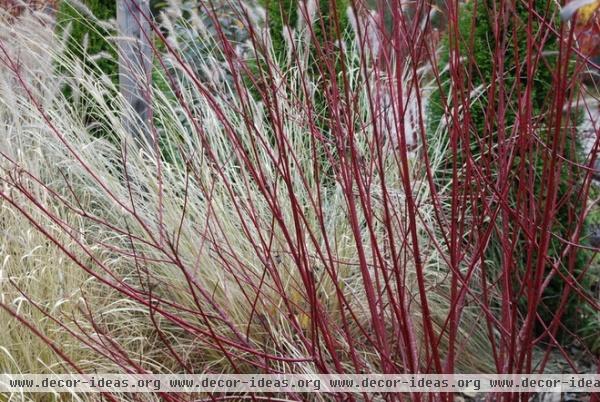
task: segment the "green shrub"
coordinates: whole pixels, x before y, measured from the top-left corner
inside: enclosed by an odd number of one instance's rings
[[[314,0],[319,4],[310,28],[315,36],[310,38],[311,44],[306,71],[309,82],[316,84],[318,88],[314,93],[314,113],[315,125],[325,137],[329,137],[332,126],[332,114],[326,94],[330,85],[342,90],[344,85],[342,81],[332,84],[330,78],[327,73],[323,74],[322,70],[328,68],[324,64],[325,60],[334,66],[337,77],[341,75],[343,62],[347,65],[352,61],[346,56],[343,45],[350,31],[350,26],[347,14],[347,10],[350,4],[349,0],[336,0],[334,11],[331,0]],[[288,60],[288,45],[284,36],[287,29],[296,30],[301,16],[299,6],[302,0],[260,0],[261,4],[265,7],[267,16],[267,24],[269,29],[275,61],[285,69],[288,63],[294,64],[294,59]],[[317,145],[324,176],[328,178],[327,183],[333,183],[334,169],[327,157],[322,145]],[[319,54],[314,43],[318,43],[325,56]],[[257,65],[252,68],[257,73],[260,69],[260,61],[256,61]]]
[[[287,25],[293,30],[297,25],[299,16],[299,5],[302,0],[261,0],[262,5],[266,8],[269,28],[275,54],[281,63],[285,58],[287,46],[284,37],[284,30]],[[317,40],[322,43],[325,39],[334,40],[339,39],[336,30],[336,19],[332,9],[330,0],[314,0],[319,2],[319,9],[316,14],[320,20],[315,22],[312,27]],[[338,0],[336,3],[336,13],[340,31],[343,36],[348,28],[349,24],[346,12],[349,5],[349,0]]]
[[[96,24],[91,19],[84,16],[70,1],[62,1],[58,11],[56,27],[58,35],[62,35],[68,32],[69,36],[67,43],[67,54],[82,61],[83,66],[89,74],[103,74],[110,78],[114,84],[118,86],[118,58],[114,46],[107,40],[112,34]],[[83,116],[88,127],[102,127],[102,124],[94,124],[99,120],[97,116],[97,106],[89,102],[90,97],[84,96],[76,96],[81,89],[65,85],[63,91],[66,97],[70,100],[74,107],[84,110]],[[96,18],[103,21],[116,17],[116,2],[99,0],[83,0],[83,3]],[[112,138],[112,134],[105,129],[100,128],[95,131],[95,135],[101,138]],[[81,99],[88,99],[86,103],[82,103]],[[100,57],[91,58],[98,55],[103,55]],[[109,104],[111,99],[106,99]]]
[[[526,86],[527,78],[522,71],[518,77],[516,65],[524,66],[527,55],[527,27],[529,12],[526,4],[517,2],[515,12],[511,14],[507,30],[501,33],[507,38],[502,56],[505,68],[503,85],[494,86],[494,61],[502,45],[493,38],[494,19],[491,0],[483,0],[463,4],[459,18],[459,37],[457,45],[463,59],[465,83],[473,90],[470,95],[470,143],[462,145],[469,148],[474,159],[483,161],[479,167],[490,183],[494,183],[500,174],[494,148],[499,142],[500,122],[504,127],[504,141],[515,140],[512,128],[516,124],[519,108],[517,93],[499,93],[498,88],[493,94],[490,88],[502,86],[505,90]],[[449,130],[439,126],[444,124],[444,102],[451,109],[461,106],[452,104],[452,95],[450,90],[458,87],[451,83],[450,74],[447,70],[441,74],[441,86],[431,95],[429,108],[428,135],[431,149],[446,149],[446,160],[433,174],[439,189],[454,185],[452,174],[453,163]],[[535,52],[545,52],[534,70],[530,96],[533,118],[539,138],[549,144],[550,137],[543,120],[550,109],[553,89],[553,76],[557,68],[558,39],[553,33],[546,38],[542,50],[536,48]],[[563,239],[568,239],[574,228],[575,218],[582,208],[576,191],[582,178],[573,168],[563,163],[558,186],[558,205],[552,231]],[[538,205],[543,205],[546,184],[544,180],[543,151],[532,148],[526,151],[524,161],[518,155],[509,169],[510,186],[508,199],[511,209],[518,211],[519,172],[523,163],[531,165],[534,177],[533,194]],[[500,223],[502,219],[501,214],[497,216],[498,227],[508,226],[511,233],[515,233],[514,261],[523,278],[528,252],[534,249],[522,230],[509,218],[509,222]],[[556,274],[542,296],[544,307],[540,306],[538,310],[543,321],[547,324],[551,321],[558,307],[565,282]],[[588,253],[574,250],[571,255],[561,258],[564,247],[563,241],[554,236],[550,242],[548,254],[553,260],[574,261],[574,274],[580,273],[590,257]],[[485,256],[490,268],[498,273],[505,262],[497,234],[493,234]],[[578,306],[579,298],[572,292],[563,321],[567,329],[575,332],[583,318]],[[573,141],[566,129],[561,129],[566,138],[563,157],[569,160],[580,153],[580,145],[577,140]],[[446,37],[443,43],[443,50],[440,60],[440,71],[448,65],[449,58],[450,38]],[[489,116],[497,111],[500,97],[503,101],[506,112],[503,122]],[[547,0],[533,0],[533,7],[543,15],[548,8]],[[460,149],[456,160],[459,171],[466,160]],[[543,28],[537,18],[533,18],[532,32],[538,32]],[[485,214],[482,204],[475,202],[473,208],[476,213]],[[574,112],[569,118],[571,126],[580,120]],[[519,301],[524,310],[528,302],[525,295]],[[535,261],[536,255],[530,256]],[[466,186],[470,183],[460,183]]]
[[[110,37],[110,33],[97,26],[93,26],[91,21],[84,16],[82,16],[80,11],[68,1],[63,1],[60,6],[57,19],[57,28],[59,33],[63,32],[70,23],[70,37],[68,43],[68,49],[74,55],[89,63],[88,56],[104,53],[113,57],[104,57],[96,62],[101,71],[113,78],[116,82],[118,78],[118,69],[117,56],[113,46],[109,42],[107,38]],[[116,18],[116,1],[90,0],[84,0],[83,2],[94,15],[101,20],[107,20],[112,18]],[[87,42],[87,49],[82,49],[82,43]]]
[[[314,32],[313,44],[307,73],[311,76],[311,81],[321,84],[323,88],[317,92],[315,101],[318,111],[322,111],[326,116],[326,101],[321,94],[324,90],[326,77],[320,76],[319,66],[316,61],[323,62],[323,57],[316,54],[314,42],[318,43],[326,53],[329,46],[336,46],[336,51],[328,54],[339,73],[342,67],[341,60],[344,55],[343,50],[338,42],[344,42],[349,31],[349,23],[346,11],[349,6],[349,0],[337,0],[335,12],[331,7],[332,2],[328,0],[314,0],[318,2],[315,18],[310,29]],[[283,65],[286,61],[288,46],[284,37],[287,27],[293,30],[297,27],[300,15],[299,5],[302,1],[296,0],[260,0],[267,13],[267,22],[275,55],[276,61]],[[320,124],[321,128],[326,129],[327,125]]]

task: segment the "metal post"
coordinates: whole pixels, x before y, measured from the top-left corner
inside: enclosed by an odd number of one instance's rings
[[[152,34],[150,22],[150,11],[149,0],[117,0],[117,19],[119,30],[118,48],[119,52],[119,84],[121,93],[134,112],[135,115],[125,114],[123,123],[127,131],[139,145],[153,150],[152,136],[150,129],[151,110],[150,101],[152,58],[152,49],[150,41]]]

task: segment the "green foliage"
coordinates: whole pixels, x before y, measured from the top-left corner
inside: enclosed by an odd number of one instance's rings
[[[494,80],[494,60],[497,46],[501,46],[493,38],[493,18],[490,10],[493,2],[487,0],[473,2],[468,2],[462,7],[459,19],[459,47],[461,56],[465,57],[466,67],[464,72],[472,89],[484,87],[484,95],[472,101],[470,109],[471,129],[476,133],[495,132],[499,127],[486,127],[486,115],[489,107],[493,112],[498,103],[490,105],[488,101],[492,94],[487,88]],[[514,20],[507,32],[503,32],[503,36],[511,40],[506,40],[503,61],[506,70],[503,76],[503,88],[514,88],[517,78],[526,83],[523,70],[518,78],[514,66],[520,65],[524,70],[523,61],[527,51],[527,34],[525,30],[528,14],[525,4],[517,3],[516,7],[518,19]],[[558,48],[557,38],[551,35],[545,41],[543,50],[548,54],[538,64],[533,76],[534,83],[531,94],[531,105],[534,116],[540,116],[548,107],[547,101],[552,90],[554,68],[556,64],[555,57],[550,54]],[[429,132],[435,131],[442,120],[444,113],[444,97],[451,106],[450,81],[447,71],[442,77],[444,81],[441,90],[432,94],[429,113]],[[517,97],[505,94],[503,99],[507,104],[506,120],[502,123],[510,129],[515,122]],[[449,59],[449,38],[445,37],[443,45],[444,51],[440,60],[440,66],[447,66]],[[546,8],[547,0],[534,0],[534,8],[541,10]],[[537,32],[541,28],[540,23],[534,21],[532,31]],[[499,98],[498,89],[494,95],[496,102]],[[517,36],[517,46],[512,39]]]
[[[262,5],[264,6],[267,12],[267,18],[274,49],[276,56],[280,62],[284,60],[287,48],[284,37],[284,30],[288,25],[292,30],[297,26],[299,15],[299,5],[302,0],[261,0]],[[319,2],[319,9],[316,14],[320,19],[314,23],[312,28],[317,39],[322,44],[326,39],[332,41],[339,39],[337,34],[336,19],[341,35],[343,36],[349,25],[346,11],[349,5],[349,0],[337,0],[335,3],[335,11],[332,7],[333,3],[331,0],[314,0]]]
[[[285,55],[286,46],[283,33],[285,26],[289,26],[292,28],[296,26],[298,15],[297,16],[298,0],[283,0],[279,1],[269,0],[262,0],[261,3],[266,8],[270,34],[276,56],[279,59]]]
[[[104,57],[96,62],[101,71],[113,78],[116,82],[118,75],[118,70],[117,57],[114,48],[107,39],[111,34],[100,27],[94,26],[92,22],[84,16],[68,1],[62,1],[59,10],[57,20],[57,29],[59,33],[63,32],[70,23],[70,37],[68,43],[68,49],[74,55],[89,63],[89,56],[101,53],[105,53],[113,57]],[[101,20],[107,20],[112,18],[116,18],[116,1],[90,0],[84,0],[84,3],[95,16]],[[82,45],[85,41],[87,44],[85,50]]]
[[[330,0],[314,0],[318,2],[315,19],[310,28],[314,34],[313,42],[317,41],[328,55],[324,56],[318,54],[314,48],[309,57],[308,72],[312,81],[323,85],[326,77],[319,77],[319,63],[322,69],[327,57],[332,57],[332,62],[335,66],[337,72],[341,72],[341,58],[345,56],[343,50],[336,43],[344,41],[349,30],[349,23],[346,11],[349,6],[349,0],[337,0],[333,9],[334,3]],[[268,25],[275,55],[278,63],[285,64],[288,46],[283,36],[286,29],[296,30],[300,16],[299,6],[302,0],[261,0],[262,5],[266,8]],[[317,110],[326,110],[325,99],[319,99],[317,93],[316,106]],[[335,46],[336,52],[328,52],[326,44]],[[326,129],[326,124],[321,126]]]
[[[600,338],[598,335],[600,332],[600,313],[587,303],[581,303],[581,314],[589,318],[584,322],[580,331],[583,339],[592,352],[598,354],[600,353]],[[600,241],[600,207],[596,205],[586,217],[586,230],[584,242],[590,246],[597,248]],[[600,255],[595,252],[589,252],[585,254],[591,255],[591,263],[588,276],[586,274],[586,288],[592,289],[592,294],[600,295]],[[593,184],[590,188],[589,196],[590,200],[597,200],[600,196],[600,186]]]
[[[308,56],[308,63],[306,67],[306,72],[310,81],[318,86],[319,90],[315,91],[313,103],[316,127],[322,132],[324,136],[328,136],[332,126],[331,119],[332,115],[326,95],[330,79],[320,71],[328,66],[335,66],[335,71],[338,76],[342,71],[342,60],[348,65],[351,61],[346,55],[344,49],[340,44],[345,43],[350,29],[350,25],[347,14],[347,10],[350,5],[349,0],[336,0],[334,4],[333,0],[315,0],[319,9],[315,11],[314,20],[309,28],[315,37],[311,36],[312,49]],[[296,30],[302,11],[298,8],[303,0],[260,0],[267,13],[267,20],[276,62],[283,66],[290,62],[295,62],[287,59],[289,45],[286,41],[284,35],[287,29]],[[318,153],[323,155],[321,159],[324,176],[330,179],[327,181],[333,183],[333,168],[325,155],[325,150],[318,149]],[[343,80],[339,79],[334,85],[343,91]],[[259,71],[261,62],[257,60],[257,65],[252,67],[254,71]],[[319,44],[322,52],[318,52],[314,46],[315,42]]]
[[[442,85],[430,98],[428,129],[429,143],[438,145],[429,149],[446,149],[446,162],[435,171],[435,179],[440,188],[454,185],[452,176],[453,156],[460,167],[465,161],[463,148],[468,148],[475,159],[498,161],[496,155],[500,140],[499,131],[503,133],[505,141],[510,141],[518,130],[513,130],[519,109],[519,97],[513,90],[518,87],[524,88],[527,81],[524,62],[527,56],[527,28],[529,11],[525,3],[515,3],[515,11],[511,13],[508,28],[500,34],[507,40],[503,43],[493,38],[493,0],[483,0],[475,2],[468,2],[462,7],[459,22],[459,37],[452,47],[457,48],[464,61],[462,73],[466,90],[470,91],[469,120],[463,123],[469,125],[469,139],[459,145],[458,155],[453,155],[449,146],[450,142],[449,129],[439,129],[441,124],[446,125],[444,103],[451,110],[462,106],[453,104],[453,93],[460,86],[452,82],[448,70],[442,74]],[[559,44],[555,35],[551,34],[544,40],[543,49],[535,49],[536,53],[545,52],[533,71],[530,99],[533,118],[531,122],[539,138],[544,142],[550,143],[550,133],[544,120],[551,106],[547,100],[552,99],[553,77],[557,67],[556,51]],[[567,164],[563,164],[559,180],[557,213],[551,232],[564,239],[568,238],[574,227],[576,214],[582,207],[577,199],[577,187],[581,177]],[[516,157],[509,171],[510,187],[508,201],[513,210],[518,210],[519,172],[522,162],[532,167],[535,199],[542,203],[546,193],[546,183],[541,180],[544,176],[543,150],[533,150],[528,151],[527,160]],[[556,274],[542,297],[545,308],[539,308],[541,319],[549,324],[559,304],[565,282]],[[563,267],[570,261],[575,266],[574,274],[581,272],[587,261],[587,253],[575,250],[570,256],[562,257],[564,245],[556,236],[550,242],[548,256],[554,260],[561,260]],[[523,275],[530,243],[521,229],[509,218],[509,222],[504,222],[517,236],[512,254]],[[578,297],[572,294],[562,323],[570,330],[576,330],[582,317]],[[485,257],[491,267],[499,270],[505,259],[496,234],[492,238]],[[564,129],[561,135],[567,136],[563,156],[571,161],[581,147]],[[497,161],[480,167],[492,184],[500,174]],[[446,67],[450,58],[451,39],[446,37],[443,44],[443,51],[440,61],[440,69]],[[500,50],[505,68],[502,84],[496,85],[499,81],[494,63]],[[504,120],[488,117],[499,109],[500,99],[504,102],[506,112]],[[533,0],[535,10],[547,10],[547,0]],[[540,32],[542,27],[538,19],[534,17],[531,32]],[[579,119],[575,114],[568,116],[571,124],[576,123]],[[524,296],[518,302],[525,307],[528,303]],[[465,95],[458,94],[459,103]],[[483,205],[474,205],[475,211]],[[522,71],[516,71],[520,64]]]
[[[68,32],[67,50],[69,55],[82,61],[89,74],[105,74],[116,84],[118,84],[118,60],[115,49],[108,41],[111,34],[101,27],[95,25],[90,19],[85,17],[77,8],[68,1],[62,1],[58,11],[56,27],[58,35]],[[89,128],[98,127],[94,135],[104,138],[112,138],[113,134],[101,124],[93,124],[99,121],[97,107],[89,102],[90,97],[74,95],[82,88],[75,89],[67,85],[62,91],[75,107],[82,111],[82,115]],[[106,20],[116,17],[116,2],[99,0],[83,0],[84,5],[100,20]],[[104,55],[92,61],[92,57],[100,54]],[[85,104],[82,99],[89,99]],[[106,100],[110,103],[110,99]]]

